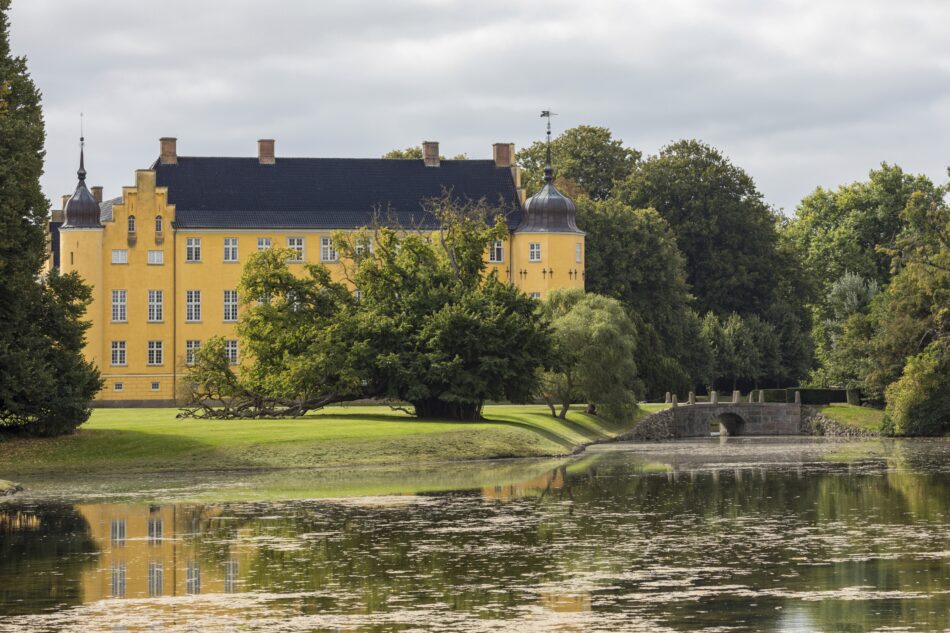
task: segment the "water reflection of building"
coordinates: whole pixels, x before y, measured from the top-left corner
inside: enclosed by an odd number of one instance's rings
[[[240,572],[249,568],[249,553],[240,554],[228,546],[221,547],[221,540],[228,540],[228,533],[216,534],[214,548],[206,552],[201,552],[202,533],[208,531],[214,518],[220,514],[218,510],[192,510],[185,513],[175,506],[109,505],[77,506],[89,524],[91,536],[98,546],[100,554],[98,567],[84,571],[82,580],[84,601],[89,602],[106,598],[177,596],[207,593],[232,593],[240,590]]]
[[[551,491],[563,489],[565,485],[566,473],[563,468],[556,468],[540,476],[527,480],[510,484],[482,487],[481,492],[483,497],[501,500],[538,496]]]

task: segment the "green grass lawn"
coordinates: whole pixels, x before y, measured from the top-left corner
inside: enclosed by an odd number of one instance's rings
[[[820,408],[820,412],[829,417],[842,424],[870,431],[880,431],[881,425],[884,415],[884,411],[877,409],[846,404],[831,404]]]
[[[0,442],[0,475],[7,478],[25,474],[54,473],[97,473],[329,467],[353,465],[408,464],[513,457],[535,457],[567,454],[580,445],[614,436],[632,428],[636,421],[615,425],[575,409],[566,420],[555,419],[544,406],[498,406],[485,407],[483,422],[422,421],[384,406],[330,407],[304,418],[283,420],[234,420],[224,421],[176,419],[177,409],[95,409],[90,420],[74,434],[58,438],[17,439]],[[662,409],[667,405],[643,405],[640,416]]]

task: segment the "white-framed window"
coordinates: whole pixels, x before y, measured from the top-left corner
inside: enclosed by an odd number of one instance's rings
[[[576,263],[582,263],[583,259],[583,246],[581,242],[577,242],[575,248],[575,259]]]
[[[225,340],[225,350],[230,364],[235,365],[238,363],[238,340]]]
[[[354,298],[357,303],[359,303],[362,299],[362,292],[359,288],[355,288],[353,292]]]
[[[230,237],[232,238],[224,238],[224,262],[238,262],[238,238]]]
[[[333,245],[331,237],[321,237],[321,261],[326,262],[333,262],[338,261],[338,254]]]
[[[111,317],[112,315],[112,322],[127,322],[127,290],[112,290],[111,294],[112,302]]]
[[[186,562],[186,594],[193,595],[200,594],[201,590],[201,578],[200,569],[196,560],[191,560]]]
[[[128,232],[131,233],[136,233],[136,219],[134,215],[128,216],[127,224]]]
[[[186,290],[186,322],[201,322],[201,290]]]
[[[124,598],[126,594],[127,570],[126,562],[113,562],[111,574],[111,596],[114,598]]]
[[[147,588],[149,597],[155,597],[162,596],[163,592],[163,581],[164,577],[163,570],[163,563],[160,561],[149,561],[147,571]]]
[[[540,292],[533,292],[529,294],[530,299],[540,300],[541,296]]]
[[[259,251],[262,251],[270,249],[272,245],[272,240],[268,237],[262,237],[257,239],[257,247]]]
[[[529,243],[529,262],[541,262],[541,243]]]
[[[164,265],[164,250],[148,250],[147,257],[147,263],[150,265]]]
[[[237,560],[231,559],[225,562],[225,566],[224,589],[225,593],[235,593],[237,590],[237,586],[239,575],[239,564]]]
[[[490,245],[489,254],[489,263],[504,263],[504,244],[503,240],[496,240]]]
[[[186,238],[186,262],[201,262],[201,238]]]
[[[163,520],[160,518],[149,518],[148,521],[147,531],[148,545],[159,545],[163,539]]]
[[[238,318],[238,295],[237,290],[224,290],[224,322],[236,322]]]
[[[157,290],[148,290],[148,307],[147,314],[149,322],[163,322],[163,290],[159,289]]]
[[[114,384],[114,391],[119,392],[123,391],[125,385],[121,382],[117,382],[115,383]]]
[[[163,219],[161,215],[157,215],[155,219],[155,233],[159,234],[163,233]]]
[[[304,261],[305,254],[304,249],[304,237],[287,237],[286,244],[287,242],[287,248],[296,251],[296,256],[292,257],[290,261],[300,262]]]
[[[163,353],[164,349],[163,345],[163,341],[157,340],[159,341],[147,341],[147,364],[151,366],[159,366],[163,364]]]
[[[186,340],[185,349],[185,361],[186,365],[191,366],[195,364],[196,359],[196,355],[201,345],[201,341],[192,339],[193,340]]]
[[[111,341],[111,366],[127,366],[126,341],[122,340]],[[121,383],[115,383],[119,386],[116,390],[121,390]]]
[[[128,264],[128,249],[112,249],[112,264]]]
[[[160,389],[160,382],[151,382],[151,390],[154,391],[159,391]]]

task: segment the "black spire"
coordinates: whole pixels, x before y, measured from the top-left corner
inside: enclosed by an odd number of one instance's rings
[[[78,180],[76,190],[64,207],[64,219],[63,228],[101,228],[100,218],[100,207],[98,203],[86,187],[85,180],[87,174],[84,165],[84,136],[80,136],[80,164],[77,172]]]
[[[84,136],[80,136],[80,164],[79,169],[77,173],[79,181],[84,183],[86,176],[86,171],[84,167]]]
[[[547,139],[546,154],[546,162],[544,170],[544,181],[550,184],[553,180],[553,172],[551,152],[551,117],[557,114],[548,110],[543,110],[540,117],[547,118],[547,126],[546,135]]]

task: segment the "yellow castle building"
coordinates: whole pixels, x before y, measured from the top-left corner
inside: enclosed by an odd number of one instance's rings
[[[441,160],[437,142],[424,142],[422,160],[307,158],[276,157],[274,140],[258,140],[258,157],[179,157],[176,138],[161,138],[159,157],[149,169],[136,170],[134,186],[123,187],[121,196],[103,201],[101,187],[87,188],[82,150],[76,190],[50,222],[51,266],[78,272],[93,289],[85,355],[101,369],[105,383],[96,403],[102,406],[175,405],[178,382],[201,343],[216,334],[225,338],[232,363],[239,363],[240,349],[235,327],[241,311],[237,290],[243,263],[255,251],[278,246],[298,251],[298,262],[321,262],[340,280],[344,270],[330,238],[337,231],[354,231],[370,225],[381,209],[398,226],[428,231],[438,228],[436,218],[426,210],[426,203],[447,193],[460,200],[484,200],[505,212],[511,236],[492,245],[485,257],[489,268],[535,298],[543,298],[551,289],[584,287],[584,234],[575,225],[575,205],[555,188],[549,159],[542,189],[526,201],[512,143],[494,143],[491,160]]]

